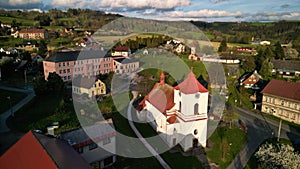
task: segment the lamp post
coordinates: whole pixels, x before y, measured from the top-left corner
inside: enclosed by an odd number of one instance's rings
[[[13,117],[14,117],[13,111],[12,107],[11,98],[9,95],[7,98],[9,101],[10,109],[12,118]]]

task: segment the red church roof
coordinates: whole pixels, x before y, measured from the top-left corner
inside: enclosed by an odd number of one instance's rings
[[[90,167],[78,153],[70,146],[67,143],[55,138],[51,138],[44,135],[29,131],[3,155],[1,156],[0,160],[0,164],[1,168],[10,169],[57,169],[80,168],[82,169]]]
[[[185,80],[175,87],[176,90],[180,90],[182,93],[187,94],[191,94],[199,92],[204,93],[209,91],[203,86],[202,86],[196,78],[193,72],[190,72],[188,75],[188,76]]]

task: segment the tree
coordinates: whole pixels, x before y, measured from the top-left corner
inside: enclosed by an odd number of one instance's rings
[[[47,83],[44,77],[45,76],[43,76],[39,74],[38,74],[35,81],[33,86],[34,88],[35,94],[38,95],[42,95],[47,93]]]
[[[272,71],[274,66],[273,65],[270,61],[269,59],[265,59],[265,60],[262,64],[261,68],[259,72],[263,77],[265,79],[269,79],[272,75]]]
[[[300,155],[298,153],[294,152],[294,148],[291,146],[286,144],[282,144],[276,143],[278,144],[265,143],[259,147],[259,149],[255,154],[255,156],[258,160],[260,164],[263,168],[269,168],[276,169],[283,168],[296,169],[300,168],[300,162],[299,164],[300,159]]]
[[[226,122],[230,124],[229,128],[230,127],[231,128],[233,122],[237,122],[238,120],[238,114],[235,110],[231,108],[227,108],[224,112],[222,116],[222,119]]]
[[[50,91],[58,92],[59,93],[60,91],[61,93],[64,88],[64,83],[60,76],[54,72],[52,73],[53,72],[49,73],[47,81],[47,89]]]
[[[227,49],[227,45],[226,38],[222,38],[224,39],[222,40],[218,49],[218,52],[225,52]]]
[[[42,56],[44,59],[44,56],[47,51],[47,45],[45,41],[46,40],[41,40],[39,46],[38,54]]]
[[[279,41],[277,41],[275,45],[275,52],[274,50],[275,55],[275,59],[281,59],[285,58],[285,55],[283,50]]]
[[[246,72],[250,72],[254,70],[256,66],[255,63],[255,59],[251,56],[250,56],[246,58],[242,65],[242,67]]]

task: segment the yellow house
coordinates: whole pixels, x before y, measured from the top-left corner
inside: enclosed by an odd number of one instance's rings
[[[89,98],[90,97],[107,94],[106,93],[106,85],[100,79],[96,79],[93,77],[79,76],[77,76],[73,79],[72,84],[72,93],[80,95],[87,94]]]

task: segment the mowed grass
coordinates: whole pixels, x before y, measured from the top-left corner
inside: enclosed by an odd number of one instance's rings
[[[221,169],[225,169],[232,162],[235,157],[240,151],[241,149],[244,145],[247,139],[247,136],[241,129],[234,127],[231,128],[225,127],[221,128],[218,128],[212,135],[209,139],[209,142],[211,142],[212,149],[207,151],[206,154],[208,159],[212,162],[216,163]],[[224,143],[225,138],[226,140],[227,147],[229,147],[224,155],[224,158],[222,158],[222,155],[224,151]],[[223,143],[222,145],[222,139],[224,138]]]
[[[0,114],[10,109],[10,103],[12,107],[14,105],[16,104],[24,98],[26,97],[26,94],[22,93],[9,91],[3,90],[0,89]],[[10,97],[10,100],[7,98]]]

